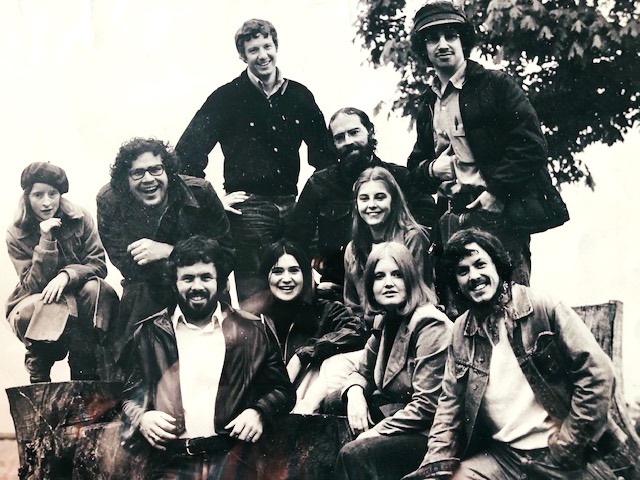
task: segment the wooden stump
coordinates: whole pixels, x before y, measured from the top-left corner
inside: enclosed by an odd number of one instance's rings
[[[122,425],[120,421],[87,426],[83,428],[79,436],[73,460],[73,480],[143,480],[147,478],[149,468],[147,455],[145,451],[133,453],[123,447],[120,435]]]
[[[352,439],[346,417],[342,417],[326,415],[300,415],[290,414],[276,426],[274,430],[267,432],[262,449],[268,455],[264,479],[284,480],[303,479],[333,479],[334,466],[340,449]]]
[[[258,457],[260,479],[269,480],[320,480],[333,478],[334,465],[340,448],[352,439],[346,418],[326,415],[289,415],[278,422],[255,447]],[[147,451],[139,451],[133,454],[126,450],[121,444],[119,436],[121,425],[118,421],[112,423],[89,426],[83,428],[76,447],[73,463],[73,480],[95,479],[100,480],[146,480],[150,468],[148,461]]]
[[[604,459],[617,475],[627,480],[640,479],[638,468],[640,461],[640,439],[636,432],[636,428],[628,413],[627,405],[623,393],[624,389],[622,367],[622,303],[618,301],[611,301],[604,304],[577,307],[573,308],[581,317],[591,331],[603,350],[613,361],[616,382],[613,401],[609,414],[627,436],[626,442]]]
[[[113,418],[117,410],[122,387],[119,383],[84,381],[55,383],[42,383],[6,389],[15,426],[20,463],[19,476],[21,480],[32,479],[62,479],[71,478],[73,455],[79,431],[85,425]]]

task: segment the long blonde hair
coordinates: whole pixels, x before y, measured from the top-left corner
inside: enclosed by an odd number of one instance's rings
[[[426,286],[412,255],[404,244],[393,241],[379,245],[372,251],[367,260],[364,272],[363,280],[365,288],[365,309],[372,314],[384,312],[384,308],[377,302],[373,293],[373,285],[375,277],[375,267],[384,258],[390,258],[396,263],[404,281],[407,297],[405,305],[398,310],[399,315],[410,316],[421,305],[437,303],[437,298],[431,289]]]
[[[28,189],[23,192],[18,201],[18,205],[14,217],[13,225],[25,231],[34,231],[38,229],[39,222],[31,207],[28,199],[31,189]],[[55,215],[61,218],[64,224],[65,219],[70,216],[70,214],[76,210],[72,203],[61,195],[58,210]]]
[[[391,196],[391,206],[388,218],[385,223],[383,238],[385,242],[395,241],[404,244],[407,232],[414,230],[418,231],[426,244],[428,240],[423,228],[419,225],[409,210],[403,193],[393,175],[386,169],[379,166],[366,168],[353,185],[353,197],[354,205],[352,215],[352,232],[353,244],[357,267],[360,271],[364,270],[367,259],[372,249],[373,239],[370,228],[360,216],[357,206],[357,200],[358,192],[362,185],[371,181],[381,181]]]

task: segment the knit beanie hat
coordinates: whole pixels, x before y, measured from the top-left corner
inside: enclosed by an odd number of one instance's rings
[[[428,3],[418,10],[414,18],[413,34],[435,26],[447,24],[469,24],[468,20],[463,10],[459,8],[450,1],[437,1]]]

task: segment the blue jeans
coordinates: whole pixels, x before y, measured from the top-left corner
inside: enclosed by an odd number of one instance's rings
[[[427,437],[419,433],[407,433],[394,435],[386,435],[358,440],[354,440],[348,443],[341,449],[336,462],[335,478],[339,480],[396,480],[416,469],[427,451]]]
[[[486,451],[477,454],[461,462],[459,469],[455,473],[452,480],[507,480],[518,479],[541,480],[607,480],[616,478],[616,476],[604,462],[600,460],[579,469],[568,470],[556,464],[549,455],[549,448],[544,448],[527,451],[513,449],[501,443],[494,442],[489,445]]]
[[[235,272],[238,295],[241,302],[257,292],[267,279],[258,279],[258,272],[264,248],[284,237],[285,232],[291,218],[295,204],[295,195],[277,196],[269,196],[250,194],[248,199],[234,207],[242,212],[242,215],[228,213],[236,254]]]

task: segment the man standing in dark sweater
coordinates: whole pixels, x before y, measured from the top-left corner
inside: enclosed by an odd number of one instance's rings
[[[239,297],[243,300],[256,291],[258,281],[256,277],[263,246],[271,244],[283,235],[295,203],[300,165],[299,149],[303,140],[308,145],[308,163],[318,169],[325,168],[331,160],[325,130],[324,118],[310,91],[301,84],[284,78],[276,65],[278,45],[277,31],[269,21],[253,19],[245,22],[235,35],[236,48],[248,68],[239,77],[213,92],[193,118],[177,144],[176,150],[181,160],[181,173],[203,177],[209,154],[219,141],[225,158],[224,167],[224,188],[228,194],[226,202],[237,253],[236,279]]]

